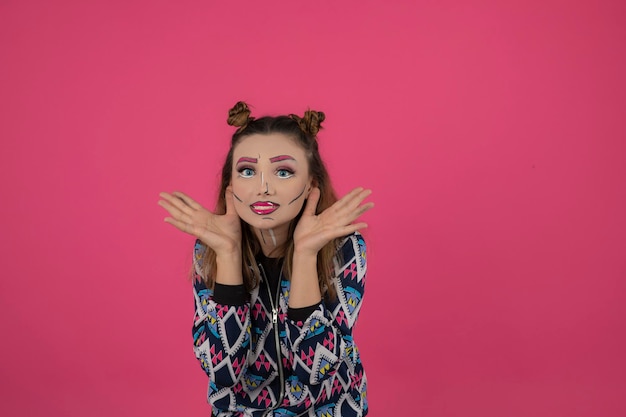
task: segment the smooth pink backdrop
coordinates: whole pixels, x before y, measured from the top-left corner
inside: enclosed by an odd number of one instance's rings
[[[339,192],[360,185],[372,188],[376,208],[368,215],[369,269],[367,293],[356,335],[369,378],[370,416],[487,417],[626,416],[626,125],[626,3],[619,1],[290,1],[9,1],[0,2],[0,168],[1,172],[0,407],[1,416],[209,416],[205,398],[207,379],[193,357],[191,338],[192,300],[187,274],[192,240],[162,222],[165,213],[156,203],[159,191],[183,190],[212,207],[218,174],[232,129],[225,124],[227,109],[239,99],[252,103],[255,114],[303,112],[308,106],[327,112],[327,121],[319,140]]]

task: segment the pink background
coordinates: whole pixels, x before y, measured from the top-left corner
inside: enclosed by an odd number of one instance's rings
[[[626,413],[626,128],[626,9],[624,1],[248,1],[242,2],[192,1],[2,1],[0,5],[0,167],[1,173],[0,416],[206,416],[211,413],[205,399],[207,380],[191,352],[192,297],[187,275],[193,239],[161,222],[166,213],[156,204],[159,191],[183,190],[209,206],[213,205],[218,173],[232,130],[225,122],[227,109],[241,98],[253,104],[255,114],[303,112],[308,106],[327,112],[327,122],[319,140],[339,192],[344,193],[358,184],[372,188],[376,208],[366,215],[370,265],[366,298],[356,335],[369,378],[371,416],[623,417]]]

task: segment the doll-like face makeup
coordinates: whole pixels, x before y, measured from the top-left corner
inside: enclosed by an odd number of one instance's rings
[[[245,137],[234,147],[233,156],[232,187],[235,200],[235,208],[240,218],[253,227],[261,230],[288,227],[289,223],[298,215],[310,190],[311,183],[308,161],[304,150],[291,138],[283,134],[275,133],[271,134],[256,134]]]

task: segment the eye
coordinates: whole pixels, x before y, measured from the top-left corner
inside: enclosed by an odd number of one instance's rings
[[[245,178],[250,178],[255,175],[253,174],[255,173],[253,169],[248,167],[243,167],[238,170],[239,174],[240,177]]]
[[[277,170],[276,175],[280,178],[288,178],[292,177],[294,173],[290,170],[285,168],[282,168]]]

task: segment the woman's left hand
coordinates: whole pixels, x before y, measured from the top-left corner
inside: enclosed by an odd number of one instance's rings
[[[362,204],[363,200],[371,194],[371,190],[359,187],[354,189],[321,213],[316,215],[316,209],[320,196],[320,190],[316,187],[311,190],[304,210],[294,232],[294,248],[297,253],[303,254],[316,255],[321,248],[333,239],[348,235],[368,226],[363,222],[352,224],[359,217],[374,206],[373,202]]]

